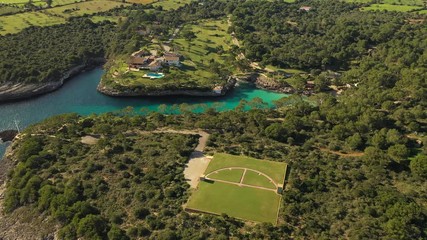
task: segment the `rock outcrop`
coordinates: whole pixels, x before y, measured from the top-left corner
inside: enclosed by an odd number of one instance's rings
[[[234,87],[237,81],[234,77],[230,77],[224,85],[223,85],[221,90],[216,90],[210,89],[206,90],[200,89],[176,89],[154,90],[126,89],[122,90],[113,88],[104,84],[102,80],[101,81],[97,88],[98,91],[106,95],[116,97],[126,97],[149,96],[197,96],[212,97],[223,96],[230,90]]]
[[[16,130],[7,130],[3,131],[0,131],[0,142],[5,142],[12,141],[18,133],[18,131]]]
[[[23,99],[51,92],[58,89],[63,85],[65,81],[74,76],[80,73],[84,70],[88,70],[105,62],[105,60],[101,58],[96,58],[98,59],[93,59],[87,63],[75,66],[63,74],[63,76],[58,80],[51,79],[38,83],[6,83],[0,84],[0,102],[10,101]]]
[[[265,75],[261,73],[255,72],[251,73],[248,73],[235,78],[239,79],[237,80],[244,81],[253,83],[259,88],[277,92],[289,94],[292,94],[296,92],[294,88],[292,88],[289,84],[282,82],[277,81],[271,78],[269,78]]]

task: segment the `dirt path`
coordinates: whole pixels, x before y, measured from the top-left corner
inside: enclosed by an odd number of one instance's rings
[[[197,188],[200,177],[205,171],[212,157],[204,155],[204,150],[206,146],[209,137],[208,133],[202,130],[185,130],[163,129],[160,129],[152,131],[142,131],[139,133],[172,133],[177,134],[196,135],[200,135],[198,144],[190,156],[189,162],[184,170],[184,175],[186,180],[192,188]]]
[[[326,148],[320,148],[318,149],[324,152],[327,152],[338,155],[344,157],[360,157],[364,155],[364,152],[355,152],[347,153],[343,153],[336,151],[331,150]]]

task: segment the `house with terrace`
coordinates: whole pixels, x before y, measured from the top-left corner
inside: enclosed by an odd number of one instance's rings
[[[132,54],[128,62],[128,66],[129,70],[136,71],[143,70],[158,71],[161,67],[165,65],[172,66],[180,66],[180,55],[173,53],[169,52],[165,53],[161,56],[156,56],[149,53],[145,51],[141,50]]]

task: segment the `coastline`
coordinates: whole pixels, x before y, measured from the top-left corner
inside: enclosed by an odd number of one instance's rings
[[[29,84],[21,83],[10,83],[0,84],[0,103],[5,102],[21,100],[45,94],[56,90],[63,86],[64,83],[69,79],[77,75],[85,70],[89,70],[94,68],[106,62],[104,58],[94,58],[84,64],[77,65],[73,67],[69,70],[65,72],[61,78],[57,81],[48,81],[40,83]]]
[[[292,94],[296,93],[296,90],[290,86],[273,80],[262,74],[255,72],[251,73],[249,73],[236,77],[237,80],[240,81],[252,83],[258,88],[275,92],[279,93]]]
[[[155,96],[185,96],[208,97],[215,97],[224,96],[227,92],[233,88],[237,82],[237,79],[233,77],[229,77],[226,84],[224,84],[222,89],[220,92],[212,90],[206,91],[194,89],[187,89],[165,90],[136,90],[138,91],[130,90],[120,90],[108,87],[104,84],[102,78],[98,85],[97,90],[102,93],[109,96],[116,97],[132,97]]]

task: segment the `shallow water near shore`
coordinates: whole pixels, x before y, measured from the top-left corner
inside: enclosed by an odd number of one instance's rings
[[[175,96],[155,97],[125,98],[115,98],[107,96],[97,92],[96,88],[104,71],[101,67],[96,69],[83,73],[71,79],[61,88],[51,93],[29,99],[16,102],[0,103],[0,131],[8,129],[16,129],[16,122],[21,130],[30,125],[41,121],[51,116],[64,113],[74,112],[84,115],[116,111],[131,106],[137,111],[143,108],[153,111],[161,111],[166,106],[171,107],[175,104],[180,104],[185,103],[193,107],[195,112],[203,110],[202,105],[215,108],[220,111],[230,110],[235,108],[241,100],[245,100],[249,101],[257,97],[261,98],[265,102],[272,106],[273,101],[288,96],[287,94],[277,93],[257,88],[250,84],[241,84],[231,91],[226,96],[220,97],[179,97]],[[3,155],[7,144],[0,144],[0,159]],[[177,109],[174,113],[180,113]],[[155,81],[161,81],[160,78]]]

